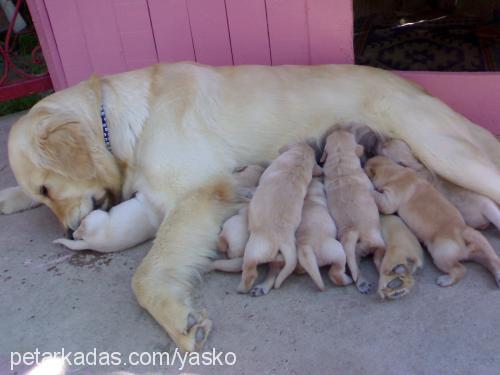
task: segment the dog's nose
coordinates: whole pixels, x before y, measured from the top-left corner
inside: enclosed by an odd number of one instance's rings
[[[73,240],[74,240],[73,234],[74,232],[74,230],[70,228],[67,228],[66,235],[67,238]]]

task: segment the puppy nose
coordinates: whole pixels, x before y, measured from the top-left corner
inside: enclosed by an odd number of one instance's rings
[[[67,228],[66,235],[67,238],[73,240],[74,240],[73,234],[74,232],[74,230],[70,228]]]

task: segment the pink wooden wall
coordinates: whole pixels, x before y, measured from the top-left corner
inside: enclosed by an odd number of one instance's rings
[[[352,0],[28,0],[55,88],[61,89],[88,78],[91,73],[110,74],[142,67],[153,63],[190,60],[212,65],[251,64],[264,64],[268,65],[293,64],[353,63]],[[496,97],[500,90],[500,73],[463,73],[403,72],[403,76],[415,80],[460,112],[479,124],[500,134],[500,114]]]

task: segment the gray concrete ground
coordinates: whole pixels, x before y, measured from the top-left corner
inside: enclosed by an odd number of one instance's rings
[[[293,276],[278,290],[265,297],[253,298],[235,293],[240,276],[220,273],[206,275],[197,292],[199,303],[207,307],[215,326],[205,349],[236,353],[237,361],[234,366],[195,366],[183,368],[189,373],[293,374],[500,374],[500,291],[496,288],[493,278],[481,267],[471,264],[464,280],[452,288],[441,289],[433,282],[439,274],[428,257],[412,294],[399,301],[383,302],[375,295],[363,296],[353,287],[338,288],[330,285],[326,292],[318,292],[307,276]],[[150,243],[120,253],[101,255],[92,252],[74,253],[50,242],[63,232],[48,208],[41,208],[0,218],[0,374],[9,373],[11,352],[53,351],[90,352],[120,352],[124,363],[131,352],[174,352],[174,346],[166,334],[145,311],[138,306],[130,287],[130,281],[134,271],[150,247]],[[124,365],[112,367],[74,366],[66,373],[179,373],[179,362],[174,366],[138,366]],[[7,161],[6,139],[9,127],[19,115],[0,118],[0,188],[12,186],[15,182]],[[491,229],[487,234],[500,252],[500,237]],[[374,279],[373,266],[367,261],[363,263]],[[28,367],[18,366],[15,371],[23,374]]]

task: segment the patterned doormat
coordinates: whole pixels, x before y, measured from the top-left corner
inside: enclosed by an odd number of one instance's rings
[[[500,71],[500,25],[492,24],[485,26],[473,26],[468,23],[453,22],[452,24],[429,23],[417,24],[401,27],[382,27],[374,24],[373,19],[367,18],[357,20],[355,24],[355,36],[354,40],[356,64],[369,65],[386,69],[407,70],[453,71]]]

